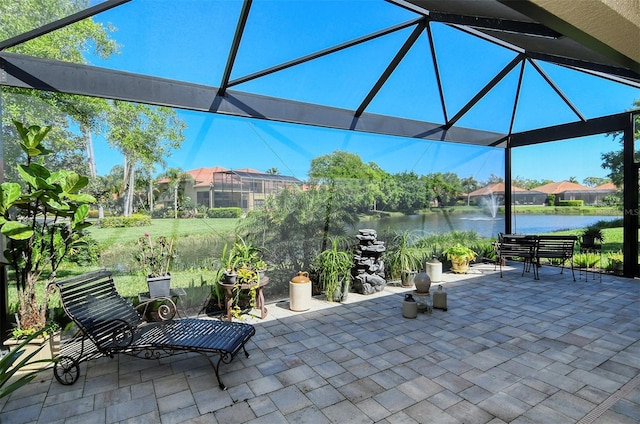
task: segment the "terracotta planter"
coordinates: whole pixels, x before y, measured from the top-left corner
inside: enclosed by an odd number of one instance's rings
[[[452,258],[451,261],[452,267],[451,265],[451,270],[453,273],[460,274],[466,274],[469,270],[469,260],[464,258]]]
[[[40,370],[51,366],[52,362],[35,362],[43,360],[50,360],[54,358],[58,355],[60,346],[60,333],[58,332],[45,338],[37,338],[29,342],[24,348],[24,353],[18,359],[17,363],[24,357],[39,349],[39,350],[26,365],[20,368],[21,370],[28,371]],[[10,338],[3,343],[10,349],[14,346],[18,345],[23,341],[14,338]]]

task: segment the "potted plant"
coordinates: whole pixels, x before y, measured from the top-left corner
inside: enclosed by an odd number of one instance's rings
[[[620,251],[616,252],[610,252],[606,255],[609,262],[610,267],[614,275],[622,276],[624,272],[624,268],[623,253]]]
[[[456,243],[443,251],[443,255],[450,261],[452,265],[451,269],[453,273],[466,274],[468,271],[470,262],[475,260],[477,255],[475,251],[458,243]]]
[[[267,265],[262,258],[260,249],[250,243],[245,242],[242,238],[238,237],[230,250],[225,244],[221,257],[221,265],[223,269],[222,273],[224,277],[219,284],[223,287],[226,292],[227,308],[231,315],[237,318],[241,311],[241,295],[243,290],[248,290],[248,305],[252,308],[256,307],[256,302],[258,291],[261,286],[261,280],[262,274],[266,270]],[[264,309],[264,305],[259,305],[261,309]]]
[[[20,147],[26,155],[26,164],[17,165],[20,181],[0,183],[0,231],[6,238],[4,254],[18,293],[18,308],[14,336],[24,336],[36,333],[47,326],[47,315],[48,301],[51,290],[49,283],[56,280],[56,271],[67,254],[81,246],[83,230],[92,224],[86,222],[90,204],[96,201],[92,196],[80,192],[88,183],[88,178],[71,171],[61,170],[52,172],[43,165],[43,158],[51,153],[42,142],[52,127],[26,126],[14,120],[20,139]]]
[[[48,358],[40,359],[37,358],[44,346],[42,345],[35,349],[30,350],[29,345],[33,340],[44,337],[48,329],[45,328],[28,335],[17,344],[15,348],[5,355],[0,358],[0,399],[9,395],[21,387],[33,380],[37,375],[41,371],[47,366],[56,360]],[[21,371],[31,370],[28,372]]]
[[[336,237],[330,237],[330,247],[322,251],[313,259],[311,264],[312,270],[319,279],[319,283],[326,295],[327,300],[340,302],[345,300],[350,289],[351,277],[351,271],[353,264],[353,255],[347,251],[340,248],[340,239]]]
[[[413,284],[413,277],[417,272],[422,260],[422,255],[419,249],[413,246],[411,232],[405,231],[396,234],[388,245],[384,254],[384,263],[387,268],[389,277],[395,280],[400,279],[402,285],[410,288]]]
[[[135,257],[138,262],[142,267],[146,276],[148,285],[150,298],[162,297],[166,297],[170,296],[170,290],[171,276],[169,271],[171,263],[175,255],[173,239],[169,239],[164,236],[159,236],[154,240],[146,233],[138,239],[138,248]]]
[[[602,243],[603,239],[603,234],[601,228],[594,225],[585,228],[581,235],[582,240],[581,245],[584,248],[594,247],[596,245],[596,241]]]

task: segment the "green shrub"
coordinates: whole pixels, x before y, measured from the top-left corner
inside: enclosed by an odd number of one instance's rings
[[[147,215],[139,214],[134,214],[130,217],[118,216],[110,217],[106,217],[100,221],[100,226],[103,228],[117,228],[138,227],[147,226],[151,225],[151,217]]]
[[[174,211],[170,211],[165,207],[161,207],[163,208],[158,208],[154,209],[151,213],[152,218],[166,218],[167,214],[172,214],[173,212]],[[171,219],[172,218],[174,217],[171,215]]]
[[[97,209],[91,209],[88,214],[88,218],[94,219],[98,219],[99,217],[99,210]],[[111,216],[114,214],[109,210],[104,209],[103,212],[103,217]]]
[[[489,241],[479,242],[474,244],[470,246],[472,250],[478,253],[478,258],[494,261],[496,260],[496,254],[493,243]]]
[[[235,207],[229,207],[227,208],[212,208],[208,209],[207,214],[207,218],[240,218],[242,214],[241,208]]]
[[[574,265],[581,268],[591,268],[602,267],[600,260],[600,255],[595,253],[578,253],[574,255]]]
[[[66,262],[74,263],[80,266],[85,266],[97,264],[100,257],[101,248],[96,240],[89,235],[85,235],[74,243],[74,247],[69,253],[65,259]]]
[[[569,206],[569,207],[573,206],[574,207],[580,207],[584,206],[584,200],[580,199],[576,200],[560,200],[559,199],[558,206],[565,207]]]

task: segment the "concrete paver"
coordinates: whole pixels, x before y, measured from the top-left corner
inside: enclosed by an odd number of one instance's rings
[[[347,303],[335,304],[314,298],[308,312],[291,312],[286,301],[270,305],[267,319],[245,318],[256,326],[256,334],[248,344],[249,358],[240,355],[219,370],[228,390],[220,391],[208,359],[196,354],[180,355],[158,361],[121,356],[96,360],[81,365],[82,376],[74,386],[61,386],[47,372],[6,399],[0,400],[0,422],[12,424],[31,423],[127,422],[146,423],[487,423],[622,423],[640,421],[640,316],[640,281],[603,275],[602,281],[573,281],[569,273],[560,274],[558,268],[543,266],[537,282],[530,273],[522,276],[519,264],[506,268],[502,279],[491,264],[478,264],[465,276],[443,273],[443,284],[448,294],[448,311],[435,310],[411,320],[401,317],[401,306],[406,288],[388,285],[383,292],[367,296],[350,294]]]

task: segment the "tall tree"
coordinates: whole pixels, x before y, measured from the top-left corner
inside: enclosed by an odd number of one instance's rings
[[[174,218],[177,218],[178,214],[179,198],[179,190],[181,186],[184,187],[184,184],[188,182],[193,181],[193,177],[189,173],[185,172],[181,169],[177,168],[169,168],[158,178],[169,179],[169,190],[173,192],[174,208]]]
[[[384,171],[375,164],[365,164],[357,154],[344,151],[334,151],[333,153],[314,158],[311,162],[309,176],[312,183],[317,184],[325,184],[331,186],[338,198],[348,198],[350,202],[338,206],[345,208],[353,208],[360,212],[366,212],[374,207],[376,201],[382,200],[383,193],[380,187],[380,181],[388,176]]]
[[[334,203],[339,204],[345,200],[341,199],[334,202],[328,199],[333,195],[327,185],[303,190],[297,187],[292,187],[282,190],[277,194],[268,197],[263,207],[248,214],[246,219],[241,221],[238,231],[242,238],[264,248],[269,257],[269,261],[292,271],[310,269],[310,263],[314,256],[322,250],[328,235],[343,235],[347,226],[357,222],[357,216],[343,208],[326,207]]]
[[[456,200],[464,191],[460,178],[454,173],[434,173],[426,175],[425,179],[427,188],[427,195],[430,202],[439,206],[451,205],[455,203]]]
[[[8,87],[3,87],[3,130],[8,139],[15,138],[10,122],[14,119],[40,125],[53,125],[57,129],[50,134],[49,141],[52,148],[56,153],[47,159],[47,163],[53,168],[63,167],[86,173],[95,167],[95,163],[85,159],[91,148],[91,132],[100,131],[102,118],[109,106],[106,100],[74,95]],[[104,59],[117,52],[118,44],[108,36],[114,29],[111,25],[104,26],[90,18],[49,33],[7,49],[6,51],[77,63],[87,63],[86,55],[91,53]],[[0,39],[5,39],[31,30],[88,7],[89,0],[24,0],[0,2]],[[18,149],[5,149],[5,158],[12,161],[20,156]],[[76,135],[76,127],[80,128],[80,136]]]
[[[583,184],[586,186],[591,187],[595,187],[609,182],[611,181],[607,178],[597,177],[587,177],[583,179]]]
[[[170,155],[172,149],[177,149],[180,145],[184,138],[183,131],[185,124],[176,117],[175,111],[169,108],[115,101],[114,105],[109,114],[109,128],[107,132],[107,141],[124,155],[123,182],[125,201],[123,207],[123,216],[131,216],[132,210],[136,167],[151,168],[157,165],[164,165],[166,156]]]
[[[425,184],[421,179],[419,175],[414,172],[401,172],[393,176],[395,183],[397,203],[395,209],[411,214],[425,206],[427,201],[427,196]]]
[[[467,177],[462,179],[461,182],[462,185],[465,189],[467,196],[467,206],[471,205],[470,204],[470,193],[474,191],[479,188],[479,184],[477,180],[473,177],[471,176],[472,177]]]
[[[504,179],[501,177],[494,174],[491,174],[489,178],[488,179],[487,184],[491,184],[502,183],[504,182]]]

